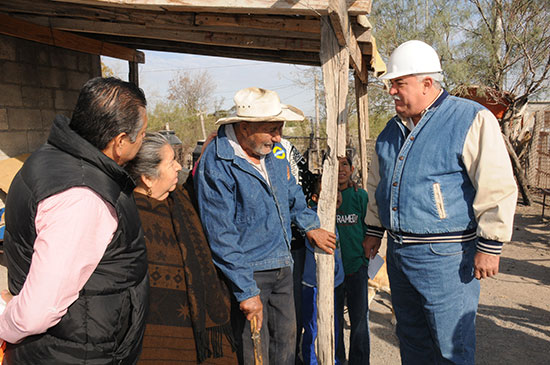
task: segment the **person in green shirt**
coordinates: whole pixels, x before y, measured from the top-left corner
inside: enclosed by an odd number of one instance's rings
[[[336,214],[337,227],[340,237],[342,257],[345,275],[345,290],[351,326],[349,360],[350,365],[363,364],[369,364],[370,348],[370,342],[368,318],[368,260],[365,255],[362,243],[367,229],[364,221],[366,214],[368,195],[365,190],[357,188],[351,179],[354,169],[350,157],[339,157],[338,189],[342,195],[343,201]]]

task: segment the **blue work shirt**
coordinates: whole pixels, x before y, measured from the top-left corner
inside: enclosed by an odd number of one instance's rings
[[[250,162],[236,155],[225,132],[225,126],[221,126],[215,139],[206,147],[194,176],[201,220],[213,254],[213,261],[231,282],[234,295],[239,302],[257,295],[261,293],[253,277],[254,272],[292,266],[292,258],[290,253],[291,221],[301,230],[305,232],[321,227],[316,213],[307,208],[306,201],[301,188],[291,174],[284,147],[277,143],[272,150],[276,151],[265,156],[265,165],[271,185],[266,181]]]

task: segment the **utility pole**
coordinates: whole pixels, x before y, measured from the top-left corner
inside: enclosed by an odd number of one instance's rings
[[[203,141],[206,141],[206,133],[204,120],[203,116],[203,112],[199,111],[199,113],[201,125],[203,137]]]

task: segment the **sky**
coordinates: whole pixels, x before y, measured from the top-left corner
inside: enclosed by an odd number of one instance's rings
[[[149,105],[153,106],[160,101],[166,101],[167,97],[169,81],[177,76],[178,72],[187,71],[193,73],[205,70],[211,75],[216,85],[213,100],[218,100],[221,96],[224,100],[222,107],[227,110],[233,106],[233,97],[235,92],[243,88],[255,86],[272,90],[278,93],[282,103],[294,105],[305,112],[306,116],[314,116],[314,93],[313,86],[309,89],[298,87],[291,81],[300,73],[310,67],[275,63],[193,55],[151,51],[145,51],[145,64],[139,64],[140,87],[144,90]],[[102,56],[102,61],[113,70],[116,76],[127,81],[128,75],[128,65],[127,61]]]

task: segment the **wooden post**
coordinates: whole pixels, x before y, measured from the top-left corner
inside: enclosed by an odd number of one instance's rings
[[[320,121],[319,98],[319,94],[317,74],[315,73],[314,79],[315,85],[315,147],[317,151],[316,155],[318,167],[320,171],[322,160],[321,162],[320,139]]]
[[[138,64],[137,62],[129,61],[129,73],[128,80],[133,83],[137,86],[139,87],[139,79]]]
[[[363,83],[359,77],[355,74],[355,84],[356,98],[358,121],[359,142],[361,173],[362,185],[365,190],[366,188],[367,178],[368,174],[367,165],[367,141],[369,138],[369,126],[368,103],[368,96],[367,83]]]
[[[202,132],[203,136],[203,139],[205,142],[207,137],[206,134],[204,119],[203,112],[199,112],[200,119]]]
[[[318,212],[322,228],[334,232],[335,224],[338,164],[337,156],[345,156],[345,123],[347,122],[346,101],[348,86],[349,54],[346,48],[340,46],[328,16],[322,16],[321,21],[321,48],[320,55],[325,89],[327,124],[327,158],[323,165],[322,188],[318,208]],[[334,332],[334,257],[316,249],[315,256],[317,267],[317,274],[318,294],[317,298],[318,314],[317,320],[318,330],[316,341],[316,350],[318,363],[322,365],[333,365],[336,346]]]

